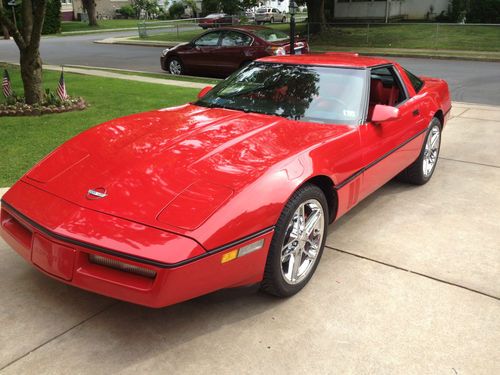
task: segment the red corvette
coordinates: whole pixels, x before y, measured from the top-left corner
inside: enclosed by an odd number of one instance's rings
[[[289,296],[299,291],[311,278],[321,258],[328,224],[339,218],[369,194],[397,175],[412,184],[425,184],[431,177],[437,164],[442,130],[451,107],[447,83],[438,79],[417,77],[391,61],[348,54],[319,54],[313,55],[267,57],[252,63],[213,88],[203,89],[195,103],[120,118],[85,131],[55,150],[18,181],[3,197],[1,211],[1,232],[6,241],[24,258],[42,272],[63,282],[108,296],[153,307],[166,306],[223,288],[260,283],[263,290],[278,296]]]

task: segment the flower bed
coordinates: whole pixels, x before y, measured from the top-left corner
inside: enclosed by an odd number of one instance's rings
[[[82,97],[76,97],[74,98],[69,98],[63,101],[59,100],[51,101],[45,101],[41,104],[29,105],[22,100],[17,99],[14,101],[0,104],[0,117],[5,116],[37,116],[45,114],[63,113],[73,111],[83,110],[89,106]]]

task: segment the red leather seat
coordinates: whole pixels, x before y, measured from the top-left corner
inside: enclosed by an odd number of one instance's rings
[[[370,106],[373,106],[377,104],[385,104],[384,99],[383,101],[384,93],[384,89],[382,81],[377,79],[372,79],[370,83]]]

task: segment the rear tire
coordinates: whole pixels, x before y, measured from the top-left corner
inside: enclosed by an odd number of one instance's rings
[[[291,296],[300,291],[309,281],[313,275],[319,263],[325,246],[327,227],[329,221],[328,214],[328,205],[324,194],[320,188],[308,183],[295,192],[285,206],[276,225],[275,230],[270,246],[264,273],[261,290],[279,297],[286,297]]]
[[[409,166],[398,175],[398,179],[405,182],[416,185],[422,185],[426,183],[431,179],[437,164],[440,150],[442,125],[439,119],[433,118],[430,124],[419,156],[416,161]]]
[[[272,25],[274,23],[274,19],[275,18],[271,17],[270,22]]]
[[[282,19],[282,23],[286,23],[286,17],[283,17]]]

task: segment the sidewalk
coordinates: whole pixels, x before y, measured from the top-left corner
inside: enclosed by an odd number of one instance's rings
[[[68,66],[64,66],[64,70],[65,72],[109,78],[113,78],[125,80],[150,83],[188,88],[202,89],[208,85],[207,83],[192,82],[188,81],[176,80],[165,78],[158,78],[136,75],[122,74],[110,71],[105,68],[94,69],[80,68]],[[62,66],[55,65],[43,64],[43,70],[60,71]],[[168,77],[167,72],[164,76]],[[110,70],[116,70],[115,68]],[[13,65],[19,65],[17,64],[12,64]]]
[[[0,239],[0,348],[0,370],[3,375],[77,373],[171,373],[194,374],[205,373],[228,374],[242,373],[263,374],[399,373],[410,374],[500,374],[499,352],[500,334],[500,254],[498,250],[500,213],[500,107],[454,102],[450,120],[443,133],[441,154],[435,174],[427,185],[416,187],[391,181],[330,227],[324,254],[314,278],[300,293],[290,299],[276,299],[249,288],[222,291],[167,308],[155,310],[120,302],[65,285],[42,274],[31,267]]]

